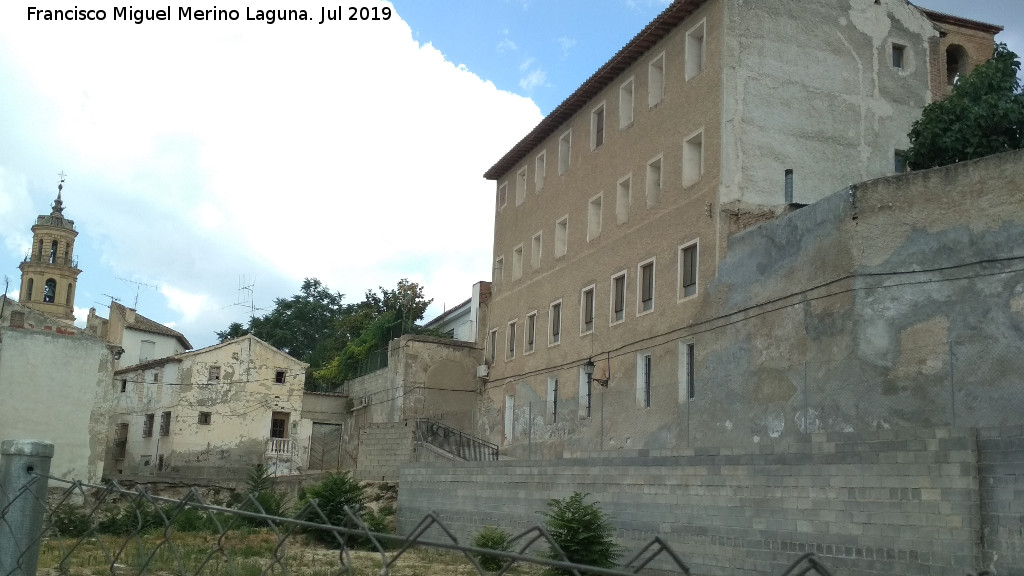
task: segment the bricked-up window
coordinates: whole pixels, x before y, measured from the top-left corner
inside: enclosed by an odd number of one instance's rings
[[[549,345],[559,344],[560,340],[561,308],[561,301],[551,303],[549,313],[549,332],[550,336]]]
[[[535,311],[527,316],[526,332],[525,336],[526,342],[526,352],[529,353],[534,351],[535,347],[536,320],[537,316]]]
[[[496,282],[501,282],[503,279],[503,275],[504,261],[503,257],[498,257],[495,261],[493,280]]]
[[[544,184],[544,180],[546,169],[546,151],[540,153],[535,160],[535,191],[538,192],[542,190]]]
[[[512,268],[513,280],[517,280],[521,278],[523,273],[523,254],[524,248],[522,244],[520,244],[513,249],[512,262]]]
[[[221,375],[221,368],[218,366],[210,366],[208,374],[208,382],[219,382]]]
[[[706,45],[705,38],[706,22],[702,21],[689,30],[686,35],[686,44],[685,79],[689,80],[698,74],[703,70],[705,61],[705,51]]]
[[[903,69],[905,66],[905,57],[906,47],[895,43],[892,46],[892,64],[895,69]]]
[[[561,175],[566,173],[570,165],[571,153],[571,131],[566,131],[559,139],[558,173]]]
[[[155,413],[144,414],[144,419],[142,437],[151,437],[153,434],[153,429],[155,417]]]
[[[277,370],[275,373],[275,381],[274,379],[275,384],[286,384],[286,378],[287,372],[284,370]]]
[[[507,183],[501,183],[498,188],[497,195],[497,204],[499,210],[505,207],[507,203],[507,190],[508,188]]]
[[[696,295],[697,291],[698,265],[698,244],[695,242],[680,248],[679,262],[680,270],[680,284],[679,293],[680,298],[686,298]]]
[[[664,95],[665,67],[665,55],[663,51],[649,64],[648,71],[648,93],[649,107],[653,107],[660,103]]]
[[[567,252],[568,228],[568,216],[565,216],[555,223],[555,232],[554,253],[555,259],[564,256]]]
[[[660,156],[649,161],[647,165],[646,174],[646,193],[647,207],[651,208],[657,205],[660,199],[662,187],[662,157]]]
[[[169,435],[171,419],[171,411],[166,411],[161,414],[160,428],[159,431],[160,436],[167,436]]]
[[[654,260],[640,264],[639,269],[639,309],[640,313],[651,311],[654,306]]]
[[[621,85],[619,91],[619,129],[628,127],[633,123],[634,115],[634,80],[631,78]]]
[[[613,277],[611,281],[611,291],[612,297],[611,302],[612,324],[620,322],[624,320],[626,281],[626,272],[625,271]]]
[[[616,202],[616,216],[618,224],[622,224],[627,222],[629,218],[629,208],[631,201],[631,175],[623,178],[617,183]]]
[[[510,359],[515,357],[516,349],[516,330],[517,320],[514,320],[508,323],[507,341],[508,345],[507,346],[508,352],[507,357]]]
[[[495,361],[496,356],[497,342],[497,328],[490,331],[489,345],[490,343],[489,354],[490,364],[493,365]]]
[[[595,295],[594,286],[583,289],[581,296],[581,334],[592,333],[594,326],[594,299]]]
[[[270,438],[287,438],[289,416],[289,413],[281,412],[272,412],[271,428],[270,433]]]
[[[516,179],[516,205],[518,206],[525,202],[527,181],[527,168],[525,167],[518,171]]]
[[[687,137],[683,145],[682,166],[683,187],[691,186],[696,183],[701,179],[703,171],[703,129]]]
[[[212,412],[199,412],[198,419],[198,424],[203,425],[210,425],[212,421]]]
[[[531,266],[535,269],[540,267],[542,254],[542,232],[539,232],[534,235],[532,239],[531,262]]]
[[[11,313],[10,322],[10,327],[15,328],[23,328],[25,321],[25,316],[24,312],[16,311]]]
[[[603,214],[602,207],[602,194],[598,195],[590,199],[588,203],[588,219],[587,238],[588,242],[594,240],[600,235],[601,231],[602,218]]]

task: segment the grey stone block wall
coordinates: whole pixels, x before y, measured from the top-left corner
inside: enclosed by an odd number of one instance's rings
[[[924,431],[813,434],[808,442],[759,446],[755,452],[742,449],[693,449],[680,452],[655,451],[590,453],[578,459],[473,463],[414,463],[401,466],[398,529],[408,532],[425,513],[435,511],[460,538],[467,539],[483,526],[494,525],[515,532],[542,522],[548,498],[569,496],[574,490],[590,493],[615,522],[617,540],[630,555],[657,535],[669,542],[697,574],[779,574],[804,551],[817,551],[833,572],[848,575],[895,574],[944,574],[961,576],[982,566],[980,502],[976,432],[941,428]],[[1003,486],[994,505],[1010,512],[1020,505],[1018,477],[1013,473],[1013,489]],[[1003,468],[1006,477],[1016,464]],[[1019,538],[1005,545],[1017,546]]]
[[[1018,427],[984,429],[979,431],[978,444],[982,454],[979,469],[980,503],[983,531],[982,537],[985,548],[985,567],[1001,575],[1024,575],[1024,427]]]
[[[359,454],[355,476],[358,480],[381,481],[398,481],[398,466],[412,460],[413,448],[414,422],[370,424],[360,430]]]

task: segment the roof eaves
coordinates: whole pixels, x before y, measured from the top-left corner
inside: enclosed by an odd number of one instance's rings
[[[639,33],[593,74],[484,174],[485,179],[496,180],[514,168],[516,164],[580,110],[588,102],[641,57],[707,0],[676,0],[656,17]]]
[[[1005,30],[1002,26],[969,19],[941,12],[931,10],[915,5],[918,9],[934,22],[954,25],[995,35]]]

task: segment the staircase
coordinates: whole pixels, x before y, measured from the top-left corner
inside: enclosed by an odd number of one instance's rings
[[[456,429],[436,421],[424,418],[416,418],[415,440],[438,449],[458,459],[466,461],[477,461],[498,460],[498,446],[481,439],[462,432]]]

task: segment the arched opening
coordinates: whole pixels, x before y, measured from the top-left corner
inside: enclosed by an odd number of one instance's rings
[[[50,253],[49,263],[53,265],[56,261],[57,252],[58,244],[56,240],[53,240],[51,244]]]
[[[71,306],[73,302],[73,285],[70,283],[68,283],[67,288],[65,305]]]
[[[51,303],[55,302],[56,288],[57,285],[55,280],[51,278],[46,281],[44,289],[43,301],[46,303]]]
[[[38,261],[42,261],[43,257],[44,249],[44,242],[41,238],[39,241],[38,260]]]
[[[947,82],[950,86],[955,85],[959,78],[966,74],[968,61],[968,53],[962,45],[954,44],[948,47],[946,51],[946,62]]]
[[[34,284],[34,280],[30,277],[27,282],[26,289],[26,296],[25,301],[31,301],[32,299]]]

